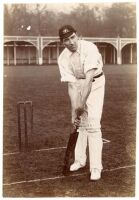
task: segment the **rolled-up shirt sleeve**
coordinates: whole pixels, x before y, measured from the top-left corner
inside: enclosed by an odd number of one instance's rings
[[[65,60],[60,57],[59,56],[58,63],[59,69],[61,77],[61,82],[76,82],[76,80],[75,76],[74,76],[72,71],[68,68],[68,64]]]
[[[103,66],[101,54],[99,52],[97,47],[93,43],[89,45],[87,49],[86,55],[84,63],[84,71],[85,73],[90,70],[93,69],[97,69],[95,70],[101,71]]]

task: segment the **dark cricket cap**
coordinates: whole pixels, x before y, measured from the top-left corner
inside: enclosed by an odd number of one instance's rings
[[[59,30],[59,35],[60,39],[63,39],[68,37],[74,33],[76,33],[76,30],[70,25],[66,25],[62,26]]]

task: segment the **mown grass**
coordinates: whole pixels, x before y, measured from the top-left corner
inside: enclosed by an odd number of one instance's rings
[[[5,67],[4,72],[5,76],[4,81],[4,138],[3,150],[5,153],[18,151],[17,118],[17,110],[16,106],[18,101],[28,100],[32,100],[34,107],[34,127],[33,134],[29,133],[29,138],[30,150],[37,149],[64,146],[66,146],[70,131],[70,103],[67,92],[67,84],[60,82],[58,67],[53,65],[49,66],[33,66],[11,67]],[[104,144],[103,153],[103,163],[104,169],[109,169],[117,167],[135,164],[135,151],[136,129],[136,65],[105,65],[104,70],[106,77],[106,89],[104,106],[102,120],[102,125],[103,137],[111,141],[110,143]],[[93,197],[98,196],[104,197],[111,196],[135,196],[135,171],[132,167],[131,169],[120,170],[112,172],[104,172],[102,178],[99,182],[95,183],[90,182],[88,175],[71,178],[71,177],[54,181],[50,181],[11,186],[4,186],[4,196],[15,197],[26,197],[79,196]],[[31,151],[11,156],[4,156],[4,171],[3,175],[5,183],[18,181],[57,176],[61,175],[65,149],[48,152],[35,152]],[[85,172],[89,172],[88,163]]]

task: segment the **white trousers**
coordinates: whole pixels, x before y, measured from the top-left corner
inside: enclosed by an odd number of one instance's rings
[[[104,75],[95,80],[95,82],[92,82],[92,88],[86,103],[86,110],[82,116],[81,117],[81,121],[79,129],[79,133],[75,149],[75,161],[79,161],[83,166],[86,162],[87,155],[86,154],[87,143],[88,141],[89,149],[89,153],[90,171],[94,168],[101,170],[103,169],[102,162],[102,151],[103,145],[101,129],[101,124],[100,124],[102,113],[104,98],[105,83],[105,79]],[[80,85],[78,88],[80,90],[81,85],[82,85],[84,80],[81,80]]]

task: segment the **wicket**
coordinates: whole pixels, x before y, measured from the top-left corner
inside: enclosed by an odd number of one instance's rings
[[[33,105],[32,101],[21,101],[17,102],[17,109],[18,125],[18,132],[19,148],[20,153],[22,149],[22,135],[21,126],[21,122],[22,106],[23,108],[23,114],[24,130],[24,136],[25,142],[24,140],[25,146],[25,150],[29,149],[28,148],[28,133],[29,135],[28,128],[28,122],[30,122],[31,129],[31,133],[33,133]],[[28,119],[27,111],[29,111],[30,109],[30,119]],[[28,106],[28,110],[27,108]]]

